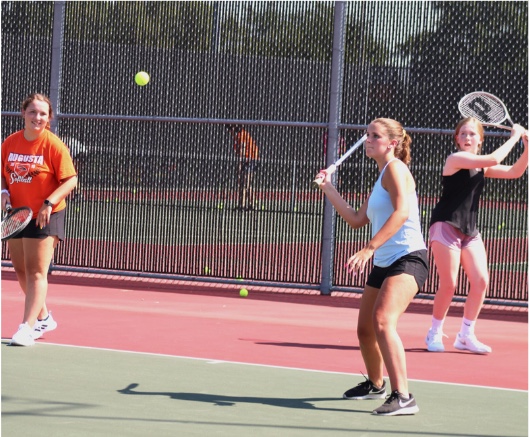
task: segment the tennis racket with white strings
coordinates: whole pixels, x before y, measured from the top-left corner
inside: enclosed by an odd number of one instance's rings
[[[479,91],[468,94],[461,99],[458,105],[460,113],[465,117],[473,117],[480,121],[482,125],[495,127],[507,130],[511,130],[514,123],[511,119],[507,109],[503,102],[498,97],[486,92]],[[510,127],[500,123],[502,123],[506,121],[510,122]]]
[[[11,208],[11,205],[7,204],[6,207],[6,213],[2,220],[1,225],[1,240],[4,241],[9,239],[19,234],[28,224],[31,220],[33,215],[32,210],[28,207]]]
[[[328,173],[334,173],[337,167],[341,165],[348,157],[364,143],[368,136],[365,134],[352,146],[334,163],[326,169]],[[312,188],[318,188],[322,183],[325,177],[326,176],[317,176],[312,183]]]

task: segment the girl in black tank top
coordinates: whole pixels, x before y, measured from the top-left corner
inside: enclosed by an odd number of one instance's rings
[[[527,168],[528,158],[528,133],[521,125],[514,125],[511,134],[510,139],[489,155],[479,155],[484,138],[483,126],[475,118],[468,118],[460,121],[456,128],[454,139],[458,150],[448,157],[443,168],[442,195],[432,213],[430,233],[430,243],[439,279],[439,287],[434,298],[432,325],[425,339],[428,351],[443,352],[445,348],[443,342],[443,325],[454,294],[461,264],[469,280],[470,287],[460,331],[456,336],[454,348],[477,353],[490,353],[493,349],[477,340],[474,330],[476,321],[485,298],[489,279],[486,251],[477,226],[478,208],[486,177],[491,178],[513,179],[522,176]],[[517,161],[510,166],[500,164],[522,137],[525,149]]]

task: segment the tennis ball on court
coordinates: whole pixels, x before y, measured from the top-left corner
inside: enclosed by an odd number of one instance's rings
[[[144,71],[139,71],[135,76],[135,80],[136,84],[140,86],[144,86],[147,85],[150,79],[149,75],[148,73]]]
[[[240,296],[243,297],[247,297],[248,295],[248,290],[246,288],[242,288],[240,291]]]

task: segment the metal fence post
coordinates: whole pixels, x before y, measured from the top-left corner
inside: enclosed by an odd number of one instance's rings
[[[56,133],[57,131],[57,116],[60,112],[60,92],[61,74],[62,52],[63,39],[64,21],[64,15],[65,1],[56,1],[54,4],[54,14],[53,23],[51,63],[50,90],[50,95],[49,97],[56,116],[50,122],[51,132]]]
[[[328,145],[326,151],[326,165],[329,166],[336,160],[338,143],[338,126],[341,121],[341,115],[343,80],[344,58],[344,33],[345,11],[345,2],[339,1],[335,3],[334,19],[333,42],[332,64],[330,86],[330,103],[328,133]],[[320,288],[321,294],[330,294],[332,289],[334,257],[335,235],[336,215],[333,207],[326,197],[324,200],[324,214],[323,221],[321,257],[322,265],[322,272]]]

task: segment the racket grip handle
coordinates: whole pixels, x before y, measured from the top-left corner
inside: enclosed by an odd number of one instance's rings
[[[318,188],[322,183],[324,179],[324,176],[319,176],[314,179],[311,185],[314,189]]]
[[[337,165],[333,164],[325,170],[321,171],[317,176],[312,183],[312,188],[317,188],[321,185],[325,178],[326,174],[333,174],[336,170],[336,166]]]

